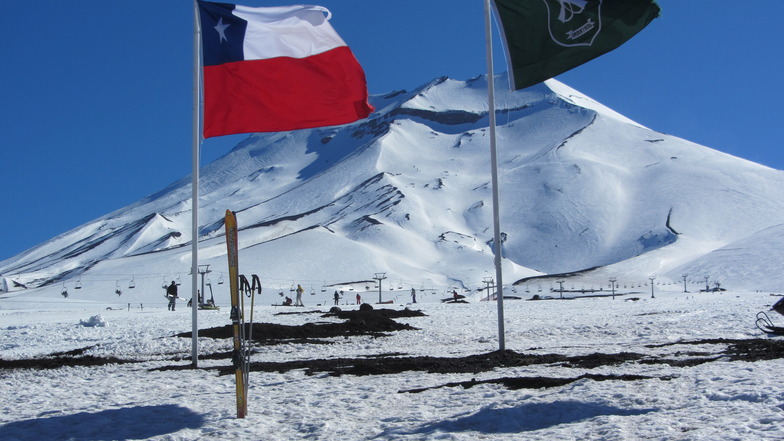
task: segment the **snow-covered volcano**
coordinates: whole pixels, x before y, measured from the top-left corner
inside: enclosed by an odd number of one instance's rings
[[[466,81],[439,78],[413,91],[400,91],[372,98],[377,111],[367,120],[336,127],[253,135],[201,171],[200,260],[210,266],[212,287],[226,274],[223,216],[227,209],[237,212],[240,229],[240,271],[258,274],[268,287],[281,291],[298,282],[314,293],[349,287],[349,282],[372,281],[375,272],[385,272],[384,291],[413,287],[473,289],[484,287],[483,277],[493,276],[491,199],[488,131],[487,79],[483,76]],[[608,276],[635,283],[655,274],[660,282],[679,281],[685,272],[700,280],[707,276],[731,288],[778,289],[784,278],[767,272],[784,264],[784,256],[775,245],[784,235],[784,173],[643,127],[554,79],[519,92],[507,92],[505,76],[497,80],[500,191],[505,283],[534,276],[597,268],[581,274],[576,283],[607,283]],[[61,235],[0,264],[8,289],[42,287],[51,294],[84,286],[78,295],[87,298],[135,287],[158,298],[161,284],[177,279],[189,284],[191,225],[190,177],[186,177],[155,194]]]

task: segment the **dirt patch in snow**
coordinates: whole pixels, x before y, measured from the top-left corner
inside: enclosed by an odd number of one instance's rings
[[[712,339],[677,342],[648,346],[652,348],[672,347],[672,351],[663,355],[655,355],[629,352],[613,353],[596,353],[572,356],[557,354],[523,353],[507,350],[457,357],[408,356],[400,353],[351,358],[334,358],[273,362],[252,362],[249,370],[257,372],[284,372],[302,369],[306,375],[325,374],[334,376],[351,375],[357,376],[393,374],[409,371],[433,373],[459,373],[472,374],[491,371],[498,368],[540,365],[587,369],[624,364],[665,364],[676,367],[693,366],[718,360],[745,361],[749,362],[784,358],[784,339],[759,338],[746,340]],[[382,309],[366,311],[335,311],[320,314],[331,321],[311,323],[296,326],[267,323],[253,324],[253,348],[274,344],[338,344],[342,340],[334,338],[367,335],[382,338],[390,333],[416,329],[410,325],[397,322],[397,318],[426,316],[419,311]],[[0,360],[0,369],[52,369],[67,367],[148,362],[143,359],[132,360],[89,355],[92,346],[65,352],[61,352],[28,359]],[[460,386],[465,388],[484,383],[502,384],[509,389],[555,387],[585,378],[598,381],[613,380],[632,381],[653,378],[631,375],[598,375],[587,373],[569,378],[538,377],[502,378],[488,380],[451,383],[436,387]],[[224,367],[199,368],[217,370],[221,374],[233,374],[231,350],[201,355],[200,359],[229,360]],[[232,325],[198,331],[200,336],[218,339],[230,339],[233,335]],[[179,363],[155,370],[183,370],[194,368],[189,364],[178,364],[191,360],[183,354],[173,360]],[[190,333],[182,333],[177,337],[190,338]],[[421,392],[425,389],[400,392]],[[654,377],[664,380],[668,377]]]
[[[344,320],[342,323],[326,322],[307,323],[302,325],[285,325],[269,323],[255,323],[251,326],[246,326],[245,335],[252,336],[254,342],[260,344],[270,344],[291,343],[295,341],[306,343],[328,343],[316,339],[365,335],[381,337],[387,335],[392,332],[418,329],[412,326],[396,322],[394,318],[413,317],[424,317],[424,312],[407,309],[401,310],[382,309],[378,310],[361,310],[343,311],[336,309],[328,313],[322,313],[323,319],[332,317]],[[199,330],[199,336],[218,339],[233,338],[233,326],[230,324],[225,326]],[[191,338],[190,331],[175,335],[178,337]]]

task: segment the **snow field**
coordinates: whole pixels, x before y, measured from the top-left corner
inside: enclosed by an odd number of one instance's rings
[[[784,396],[780,360],[745,362],[722,359],[686,367],[629,362],[592,368],[574,368],[552,365],[533,365],[466,374],[433,374],[416,370],[393,375],[355,376],[306,375],[303,370],[250,374],[250,415],[244,420],[235,419],[234,376],[218,376],[212,366],[228,366],[229,360],[202,360],[198,370],[155,371],[156,367],[190,364],[190,339],[170,336],[190,330],[190,310],[102,311],[96,307],[79,310],[17,311],[1,310],[0,359],[16,359],[94,346],[87,354],[144,360],[140,363],[41,370],[0,370],[0,439],[127,439],[174,440],[236,439],[401,440],[552,439],[609,440],[781,439],[784,435]],[[767,293],[728,292],[721,294],[658,292],[654,300],[641,295],[639,301],[604,298],[537,302],[505,301],[506,348],[525,353],[573,355],[630,352],[670,358],[688,358],[692,352],[719,354],[725,345],[647,346],[715,338],[768,339],[753,327],[754,314],[773,302]],[[286,344],[259,347],[253,362],[359,357],[387,354],[457,357],[497,350],[496,303],[463,304],[421,303],[407,306],[424,311],[428,317],[397,319],[420,329],[378,338],[363,336],[331,339],[334,345]],[[634,381],[580,379],[561,387],[512,390],[496,384],[434,388],[451,382],[516,377],[574,378],[584,374],[640,375],[654,378]],[[292,309],[261,306],[256,310],[255,321],[295,325],[331,321],[316,314],[274,315]],[[201,329],[229,324],[227,311],[200,311],[199,322]],[[200,354],[228,351],[231,341],[199,338]],[[83,326],[78,323],[100,313],[107,326]],[[419,393],[398,393],[417,388],[432,388]]]

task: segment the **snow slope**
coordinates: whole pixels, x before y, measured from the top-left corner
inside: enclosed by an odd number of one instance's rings
[[[241,272],[259,274],[268,289],[281,293],[297,282],[326,298],[335,286],[372,292],[373,273],[385,271],[387,297],[414,286],[442,292],[456,288],[479,295],[485,277],[493,277],[490,171],[487,132],[486,78],[482,76],[464,82],[441,77],[413,91],[400,91],[372,98],[377,110],[369,119],[348,125],[290,132],[251,135],[232,151],[201,170],[200,259],[212,269],[205,282],[222,297],[226,289],[218,284],[226,272],[222,217],[227,209],[237,212],[240,228]],[[517,92],[505,92],[505,78],[497,78],[501,225],[504,235],[504,280],[506,284],[534,276],[599,268],[571,279],[577,285],[606,285],[609,276],[638,284],[655,274],[660,283],[677,283],[685,272],[700,281],[706,275],[736,289],[774,289],[781,286],[781,276],[770,271],[784,262],[774,244],[784,213],[784,176],[781,172],[646,128],[554,80]],[[0,263],[0,270],[11,290],[0,301],[57,300],[67,290],[70,301],[160,302],[160,286],[174,279],[183,282],[182,292],[190,293],[190,178],[186,177],[159,192]]]

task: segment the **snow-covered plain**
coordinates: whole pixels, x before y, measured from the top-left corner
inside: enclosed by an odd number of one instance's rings
[[[677,344],[712,339],[773,339],[753,327],[755,312],[768,309],[779,297],[753,292],[683,293],[682,289],[654,286],[654,299],[649,287],[621,296],[570,300],[505,301],[506,348],[520,353],[567,355],[639,353],[666,363],[631,361],[595,367],[567,367],[557,364],[538,364],[472,373],[449,374],[409,371],[391,375],[335,376],[298,369],[281,372],[251,372],[249,414],[246,419],[236,419],[233,375],[219,376],[215,366],[230,366],[230,360],[200,360],[198,369],[154,370],[161,367],[190,365],[191,340],[173,335],[191,330],[191,312],[182,305],[175,313],[160,305],[107,310],[99,301],[77,305],[64,299],[43,309],[0,309],[0,359],[28,359],[89,347],[84,355],[111,356],[139,362],[88,367],[0,370],[0,440],[111,440],[120,439],[187,440],[225,439],[242,440],[521,440],[771,440],[784,438],[784,376],[779,359],[756,361],[735,360],[723,353],[727,343]],[[416,305],[404,305],[428,315],[396,320],[418,328],[381,337],[357,336],[328,339],[332,344],[285,344],[257,347],[252,362],[266,362],[383,356],[418,356],[459,357],[498,350],[496,303],[441,304],[435,295],[425,294]],[[575,378],[585,374],[650,376],[632,381],[582,378],[563,386],[512,390],[500,384],[440,387],[448,383],[514,377]],[[254,321],[295,325],[336,320],[315,314],[284,314],[279,312],[327,311],[328,307],[285,308],[268,306],[275,293],[261,295]],[[199,311],[200,329],[229,324],[226,307],[220,311]],[[199,338],[201,355],[230,350],[230,340]],[[679,365],[671,360],[708,359],[705,363]],[[780,325],[783,318],[772,312],[771,318]],[[432,387],[418,394],[400,392]],[[401,304],[384,306],[401,310]]]

